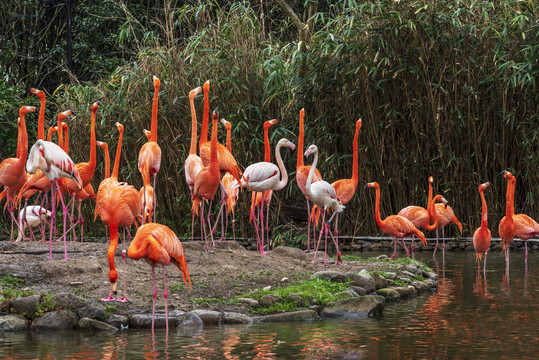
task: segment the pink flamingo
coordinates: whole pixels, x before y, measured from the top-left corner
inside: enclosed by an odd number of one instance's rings
[[[480,262],[483,252],[485,257],[484,262],[484,266],[483,270],[486,271],[486,259],[489,248],[490,250],[491,237],[491,233],[488,227],[488,214],[486,201],[484,196],[484,192],[487,187],[492,186],[491,182],[487,182],[480,185],[478,190],[481,198],[482,206],[481,226],[475,230],[473,237],[473,242],[474,248],[476,252],[476,260],[478,263],[478,270],[480,270]]]

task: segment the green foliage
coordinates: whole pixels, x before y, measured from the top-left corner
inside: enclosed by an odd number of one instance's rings
[[[16,277],[14,277],[8,274],[9,275],[4,275],[0,280],[0,286],[5,287],[14,288],[23,286],[23,285],[25,281]]]
[[[49,311],[51,311],[55,309],[56,305],[55,301],[52,300],[53,295],[52,294],[42,293],[42,296],[36,312],[32,318],[38,317]]]
[[[221,299],[217,298],[192,298],[190,301],[194,304],[221,304],[223,301]]]
[[[176,293],[181,292],[185,288],[184,284],[179,282],[180,283],[173,283],[169,285],[169,288],[172,293]]]

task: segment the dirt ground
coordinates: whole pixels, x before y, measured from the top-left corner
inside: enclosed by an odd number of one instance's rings
[[[306,278],[313,273],[322,270],[323,252],[318,254],[318,264],[311,264],[314,254],[307,254],[299,249],[287,247],[278,247],[264,256],[252,251],[247,250],[234,241],[219,241],[211,253],[206,253],[204,243],[198,241],[182,243],[183,245],[192,283],[192,291],[184,287],[180,271],[172,264],[165,269],[169,295],[169,307],[186,311],[198,308],[210,308],[247,313],[247,309],[241,306],[227,305],[230,299],[255,289],[270,285],[274,287],[283,285],[282,278],[287,277],[291,283]],[[8,241],[0,241],[0,277],[8,274],[24,280],[27,288],[34,291],[56,294],[62,292],[72,293],[79,296],[96,299],[108,296],[109,291],[107,251],[108,246],[104,238],[102,243],[90,242],[83,243],[68,241],[68,260],[64,262],[64,248],[61,242],[53,243],[53,260],[49,261],[49,242],[30,242],[12,243]],[[127,296],[130,302],[126,304],[115,302],[109,304],[116,306],[119,312],[145,312],[152,308],[152,284],[151,267],[144,260],[136,261],[126,258],[125,265],[127,277]],[[343,272],[365,269],[375,269],[379,264],[371,262],[358,262],[346,261],[344,265],[336,265],[332,259],[328,258],[328,269]],[[123,281],[124,275],[121,253],[122,246],[120,243],[114,260],[119,274],[117,298],[123,295]],[[158,290],[158,303],[163,307],[164,301],[162,296],[163,284],[161,267],[156,267],[156,275]]]

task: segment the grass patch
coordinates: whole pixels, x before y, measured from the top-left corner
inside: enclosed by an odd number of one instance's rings
[[[14,277],[10,275],[6,275],[0,278],[0,286],[7,287],[11,288],[22,287],[25,281],[16,277]]]
[[[184,284],[182,283],[174,283],[170,285],[169,286],[170,290],[175,293],[180,292],[184,289]]]
[[[302,299],[306,306],[315,305],[325,306],[329,302],[336,300],[334,294],[349,289],[348,283],[338,283],[317,278],[300,281],[296,284],[291,285],[277,289],[263,290],[259,288],[257,291],[238,296],[230,302],[237,303],[237,299],[243,297],[248,297],[258,300],[263,296],[270,294],[277,295],[284,299],[284,302],[278,302],[272,306],[267,308],[261,307],[254,308],[253,311],[257,313],[264,314],[292,311],[298,309],[298,300],[292,295],[297,295]]]

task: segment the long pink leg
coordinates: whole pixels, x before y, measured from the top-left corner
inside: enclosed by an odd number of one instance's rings
[[[443,226],[442,228],[442,238],[443,242],[442,247],[444,253],[445,250],[445,231]]]
[[[335,227],[335,237],[333,237],[333,235],[330,230],[329,233],[336,248],[337,258],[336,264],[342,264],[342,255],[340,251],[338,246],[337,229],[337,225]],[[327,222],[328,227],[334,217],[336,218],[336,222],[337,224],[338,215],[337,211],[336,213],[335,211],[333,214]]]
[[[307,205],[308,231],[307,244],[307,248],[306,252],[310,252],[312,251],[310,248],[310,223],[311,225],[310,216],[310,206],[308,198],[306,196]],[[313,245],[314,247],[314,242]]]
[[[201,202],[201,204],[202,206],[200,212],[201,210],[201,224],[204,234],[203,234],[205,242],[206,248],[206,252],[210,252],[209,248],[208,247],[207,240],[207,236],[205,227],[204,212],[204,208],[202,204]]]
[[[397,254],[396,256],[397,243],[397,239],[395,237],[394,239],[394,252],[392,256],[391,255],[391,259],[392,259],[396,258]]]
[[[152,316],[152,331],[154,331],[155,319],[155,305],[156,301],[157,291],[155,276],[155,266],[152,262],[152,270],[153,290],[153,297]]]
[[[411,246],[411,248],[412,258],[415,259],[414,246],[414,241],[415,235],[412,235]]]
[[[195,217],[195,213],[193,210],[192,215],[192,222],[191,231],[192,229],[191,233],[192,233],[191,241],[194,241],[194,227]]]
[[[235,242],[235,215],[233,210],[232,212],[232,222],[233,234],[233,238]]]
[[[55,183],[57,188],[62,205],[63,209],[63,226],[64,234],[63,232],[64,244],[64,253],[65,255],[64,260],[68,260],[67,252],[66,233],[66,226],[67,214],[68,212],[64,202],[63,197],[58,184],[58,182],[55,178]]]
[[[168,335],[168,301],[167,303],[168,296],[168,291],[166,282],[165,269],[164,265],[162,265],[163,276],[164,286],[164,293],[163,293],[165,304],[165,309],[166,327],[166,332]]]
[[[143,214],[141,222],[142,225],[144,225],[146,221],[146,215],[145,211],[146,207],[146,185],[147,184],[143,183]],[[155,194],[154,195],[155,197]]]
[[[314,250],[315,252],[315,254],[313,260],[310,262],[314,264],[316,263],[316,261],[317,253],[320,241],[324,230],[324,226],[321,226],[321,228],[318,241]],[[324,225],[325,221],[325,213],[326,211],[324,209],[323,214],[322,222]],[[315,245],[313,242],[313,246]]]
[[[409,258],[409,251],[405,244],[404,239],[401,239],[401,243],[405,250],[407,258],[408,256]]]
[[[264,252],[264,240],[265,234],[264,223],[265,225],[264,218],[264,200],[266,192],[264,191],[262,194],[260,205],[259,204],[260,208],[259,214],[260,216],[260,227],[262,231],[260,232],[262,233],[261,240],[262,247],[261,248],[261,253]],[[269,247],[268,245],[268,249],[269,251]]]
[[[82,216],[81,210],[81,206],[82,202],[80,199],[78,202],[78,212],[79,214],[77,223],[79,223],[81,228],[81,242],[83,242],[84,226],[84,220]]]
[[[323,222],[321,226],[324,227],[325,231],[325,247],[324,262],[323,267],[327,267],[327,236],[329,228],[329,224]]]
[[[155,224],[156,220],[156,184],[156,174],[154,174],[153,181],[153,189],[154,193],[153,200],[153,221]]]
[[[129,241],[131,237],[128,228],[124,228],[123,232],[122,241],[122,253],[123,267],[122,265],[123,273],[123,281],[124,289],[122,298],[116,300],[116,301],[121,302],[127,302],[126,285],[126,272],[125,263],[126,253],[125,246],[126,240],[125,242],[126,233],[126,229],[129,235]]]
[[[436,243],[433,254],[433,258],[435,256],[437,249],[439,245],[438,228],[436,228]]]
[[[527,241],[525,240],[524,239],[525,247],[525,263],[527,266],[528,252],[527,245]]]
[[[49,260],[53,260],[52,253],[52,241],[54,229],[54,223],[56,207],[56,202],[54,201],[54,194],[55,190],[54,184],[51,184],[51,199],[53,199],[51,202],[52,204],[51,216],[50,235],[50,242],[49,240],[50,246],[50,251]]]
[[[255,230],[257,237],[257,250],[263,255],[265,254],[262,246],[260,242],[259,229],[258,225],[257,224],[257,220],[254,214],[254,207],[255,209],[254,205],[251,211],[251,216],[253,224],[255,228]],[[255,193],[255,199],[256,197],[256,191]]]
[[[269,249],[270,236],[269,233],[269,219],[270,203],[266,204],[266,212],[267,210],[266,217],[266,228],[267,236],[266,236],[268,243],[268,251]]]
[[[71,214],[70,216],[72,227],[73,241],[77,241],[75,226],[79,223],[74,223],[74,213],[75,197],[73,196],[70,201],[71,205]]]

